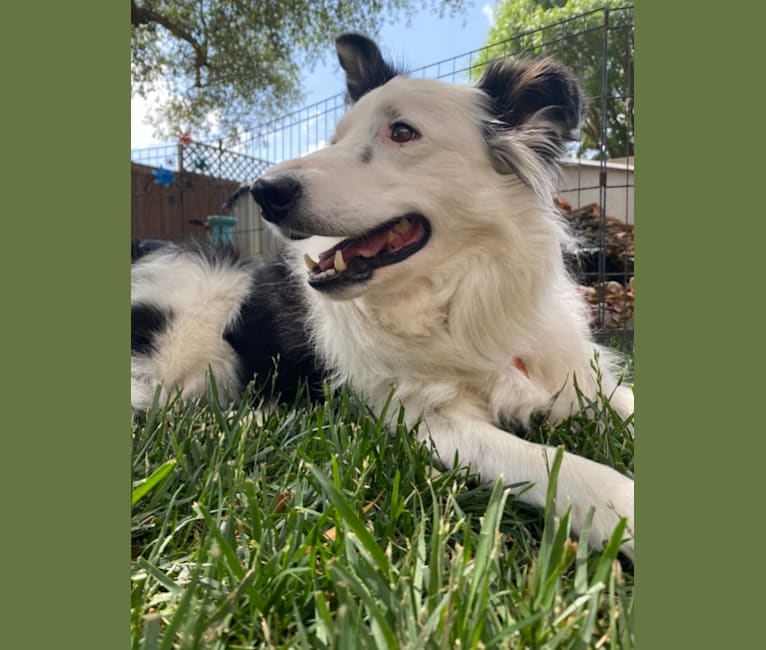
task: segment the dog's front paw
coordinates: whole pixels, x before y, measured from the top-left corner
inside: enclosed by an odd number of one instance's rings
[[[610,493],[606,493],[602,504],[596,507],[589,537],[590,543],[596,543],[600,546],[611,537],[620,519],[626,518],[627,522],[623,535],[623,541],[620,550],[633,561],[634,555],[634,487],[633,481],[619,474],[619,485],[612,487]]]
[[[588,511],[592,506],[595,510],[588,535],[588,542],[592,547],[601,548],[610,538],[621,518],[627,518],[627,523],[623,536],[623,541],[620,550],[633,561],[634,549],[634,484],[633,480],[606,466],[590,463],[587,473],[585,494],[567,494],[568,500],[572,505],[571,514],[572,527],[575,533],[581,536],[584,532]],[[559,486],[561,492],[561,482]]]

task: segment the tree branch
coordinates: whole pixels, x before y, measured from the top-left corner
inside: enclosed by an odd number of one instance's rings
[[[131,24],[135,26],[155,24],[159,25],[163,27],[176,37],[186,42],[193,48],[195,55],[194,65],[195,69],[195,87],[201,87],[201,69],[204,67],[209,67],[206,50],[203,46],[192,34],[170,19],[166,16],[146,7],[141,7],[136,4],[134,0],[131,0]]]

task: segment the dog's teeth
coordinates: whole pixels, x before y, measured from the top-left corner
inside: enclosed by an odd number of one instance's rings
[[[312,259],[308,254],[304,254],[303,258],[306,265],[310,272],[316,272],[319,268],[319,264]]]
[[[334,258],[334,269],[338,272],[342,272],[347,269],[347,265],[343,257],[342,251],[340,249],[336,251]]]
[[[412,227],[412,223],[410,222],[408,218],[401,218],[394,226],[392,230],[402,235],[406,234],[410,231]]]
[[[312,274],[310,280],[315,281],[326,279],[335,276],[336,272],[334,268],[330,268],[324,271]]]

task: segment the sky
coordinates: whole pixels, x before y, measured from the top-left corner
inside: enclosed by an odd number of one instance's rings
[[[434,13],[426,9],[414,15],[408,27],[405,20],[383,26],[377,41],[385,56],[412,69],[417,68],[476,49],[485,44],[492,19],[492,13],[496,3],[483,0],[469,0],[461,14],[453,18],[447,16],[440,18]],[[303,79],[304,100],[301,105],[307,105],[337,94],[344,89],[344,78],[331,47],[323,61],[319,62],[313,70],[308,70]],[[154,138],[152,128],[144,123],[144,119],[152,104],[137,97],[131,100],[131,149],[140,148],[168,143]]]

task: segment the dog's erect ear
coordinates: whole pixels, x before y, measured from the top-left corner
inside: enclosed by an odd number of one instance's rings
[[[549,162],[553,162],[562,152],[565,141],[575,138],[583,115],[585,101],[576,78],[567,68],[549,59],[498,61],[489,64],[477,85],[488,97],[491,122],[487,124],[487,138],[493,151],[499,149],[491,139],[513,132],[518,142],[522,143]],[[509,161],[498,161],[496,168],[501,172],[503,164]]]
[[[336,49],[341,66],[346,73],[347,95],[351,103],[355,102],[362,96],[371,90],[384,84],[398,74],[395,68],[384,61],[377,45],[370,39],[360,34],[348,33],[336,37]]]

